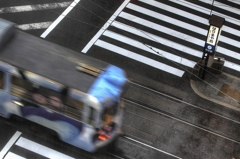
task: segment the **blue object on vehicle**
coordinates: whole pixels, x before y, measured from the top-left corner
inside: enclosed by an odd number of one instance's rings
[[[102,74],[101,73],[92,86],[89,90],[88,93],[93,96],[97,98],[100,103],[104,103],[107,100],[112,102],[110,103],[108,103],[108,105],[112,105],[116,102],[118,102],[120,97],[123,90],[122,89],[127,80],[125,73],[123,70],[115,66],[111,65],[109,65]]]

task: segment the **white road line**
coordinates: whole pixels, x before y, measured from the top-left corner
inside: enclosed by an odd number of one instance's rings
[[[131,3],[126,7],[128,8],[141,13],[152,17],[171,24],[176,25],[179,27],[181,27],[195,32],[203,35],[207,35],[207,30],[200,28],[185,22],[172,18],[162,14],[156,12],[142,7],[140,6],[136,6],[138,5],[132,4]]]
[[[192,49],[187,47],[185,47],[179,44],[157,36],[149,33],[147,33],[143,31],[132,27],[125,24],[121,23],[117,21],[114,21],[111,25],[115,27],[131,33],[142,37],[156,42],[159,42],[166,46],[171,47],[189,54],[200,58],[202,57],[202,52],[197,50]],[[224,66],[234,70],[239,71],[240,69],[240,65],[233,63],[229,61],[225,60],[225,62]],[[189,62],[191,62],[190,59]]]
[[[205,41],[199,39],[183,33],[177,31],[160,25],[152,22],[135,16],[124,12],[122,12],[119,16],[125,19],[127,19],[134,22],[139,24],[164,33],[183,40],[186,41],[187,41],[196,45],[198,45],[202,47],[204,46]],[[218,46],[217,51],[218,53],[229,56],[230,57],[240,60],[240,54],[227,49],[220,46]]]
[[[176,3],[184,6],[195,10],[199,12],[201,12],[205,14],[209,15],[211,11],[210,9],[199,6],[193,3],[187,2],[189,1],[181,0],[168,0],[171,1],[174,3]],[[239,24],[240,20],[221,13],[217,12],[213,10],[212,13],[213,14],[218,15],[224,18],[225,18],[225,20],[229,22],[239,26]]]
[[[191,48],[180,44],[173,41],[168,40],[150,33],[144,31],[127,25],[119,22],[118,21],[114,21],[111,25],[117,28],[125,31],[136,35],[147,39],[161,44],[180,51],[188,54],[193,56],[201,58],[202,57],[202,53],[197,50]]]
[[[215,8],[216,7],[220,8],[229,12],[233,12],[232,13],[240,15],[240,10],[237,8],[235,8],[231,6],[229,6],[225,4],[215,1],[214,2],[213,4]],[[198,0],[204,3],[209,4],[211,6],[212,5],[212,1],[200,0]]]
[[[59,3],[54,3],[40,4],[30,5],[16,6],[1,8],[0,9],[0,14],[6,13],[10,13],[25,12],[29,11],[44,10],[51,9],[64,8],[68,6],[71,2],[61,2]]]
[[[45,29],[49,27],[52,23],[53,22],[41,22],[37,23],[33,23],[27,24],[16,25],[16,27],[22,30],[30,30],[41,29]]]
[[[184,11],[180,9],[167,5],[163,3],[157,2],[159,1],[149,0],[138,0],[149,5],[151,5],[158,8],[162,10],[167,10],[165,11],[171,12],[178,15],[182,16],[191,20],[194,20],[200,23],[205,24],[207,25],[208,23],[208,19],[197,16],[186,11]]]
[[[162,150],[156,148],[147,144],[143,143],[139,141],[126,136],[123,137],[129,140],[133,141],[145,146],[155,150],[163,153],[173,157],[175,158],[182,159],[179,157],[174,155]]]
[[[225,60],[224,66],[229,68],[232,69],[233,69],[239,72],[240,70],[240,65],[235,63],[233,63],[229,61]]]
[[[49,148],[45,146],[41,145],[37,143],[22,137],[16,142],[16,145],[26,149],[43,156],[48,158],[55,159],[73,159],[73,158],[64,154]]]
[[[115,12],[110,18],[98,32],[89,42],[84,48],[83,47],[82,53],[87,53],[87,52],[90,48],[102,34],[115,19],[119,14],[125,7],[130,1],[131,0],[125,0],[122,4]]]
[[[59,24],[61,20],[74,8],[77,4],[78,2],[79,4],[80,0],[74,0],[64,12],[50,25],[40,37],[45,38],[58,24],[58,22]]]
[[[3,158],[6,159],[27,159],[23,157],[18,155],[11,152],[7,152],[9,153]]]
[[[182,10],[175,8],[171,6],[166,5],[162,3],[151,0],[146,1],[144,0],[139,0],[147,4],[151,5],[160,9],[162,9],[172,13],[177,14],[181,16],[195,21],[199,23],[201,23],[207,26],[209,25],[208,19],[204,18],[198,16]],[[167,20],[168,17],[166,16],[163,17],[161,14],[156,15],[153,11],[149,12],[148,10],[144,11],[139,8],[138,11],[145,14],[148,13],[148,15],[161,20],[165,20],[165,21],[175,25],[177,25],[180,27],[186,28],[191,31],[199,33],[205,36],[207,36],[207,30],[201,29],[192,25],[185,24],[185,23],[169,17],[170,20],[171,18],[171,21]],[[240,48],[240,42],[230,38],[221,35],[219,40],[223,42],[227,43],[233,46]],[[236,36],[240,36],[240,31],[226,26],[223,26],[222,30],[223,32],[227,32]],[[152,14],[149,13],[153,12],[152,13]]]
[[[187,41],[196,45],[204,46],[205,41],[199,39],[189,35],[184,34],[175,30],[160,25],[144,19],[138,17],[127,13],[126,12],[122,12],[119,16],[123,18],[134,22],[139,24],[150,28],[156,30],[170,35],[177,38]]]
[[[227,0],[229,1],[236,4],[240,5],[240,1],[232,0]]]
[[[103,41],[101,40],[97,40],[95,44],[96,45],[98,46],[106,49],[124,56],[129,58],[143,63],[161,70],[180,77],[184,74],[184,71],[178,69],[167,65],[165,64],[154,60],[141,55],[135,53],[117,46],[114,45]]]
[[[106,30],[103,34],[103,35],[114,39],[132,46],[154,54],[159,56],[163,58],[164,60],[167,59],[170,61],[172,61],[183,65],[188,67],[192,68],[194,67],[196,63],[187,59],[180,57],[170,53],[164,51],[157,48],[153,47],[149,45],[148,46],[148,47],[138,41],[134,40],[116,33],[115,33],[111,31]],[[159,52],[159,54],[157,53],[155,52]],[[153,49],[150,49],[151,48]]]
[[[21,134],[21,132],[17,131],[8,142],[1,151],[0,154],[0,159],[2,159],[9,150],[19,137]]]

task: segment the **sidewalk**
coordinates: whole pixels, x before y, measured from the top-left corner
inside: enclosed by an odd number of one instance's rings
[[[192,80],[191,78],[191,86],[195,93],[203,98],[204,98],[211,101],[237,111],[240,111],[240,78],[224,73],[221,74],[223,75],[213,75],[209,73],[206,73],[205,80],[206,81],[198,80]]]

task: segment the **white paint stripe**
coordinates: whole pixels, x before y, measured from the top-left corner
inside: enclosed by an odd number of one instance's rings
[[[127,25],[119,22],[118,21],[114,21],[112,24],[112,26],[117,27],[115,28],[121,29],[127,32],[129,32],[133,34],[137,35],[150,40],[167,46],[183,52],[193,56],[201,58],[202,57],[202,53],[197,50],[190,48],[186,46],[180,44],[163,38],[155,35],[133,27]]]
[[[180,157],[176,156],[165,151],[161,150],[149,145],[139,141],[126,136],[123,137],[125,138],[132,141],[136,142],[150,148],[163,153],[173,157],[175,158],[182,159]]]
[[[38,22],[40,23],[36,23],[26,24],[16,25],[16,27],[22,30],[30,30],[41,29],[45,29],[49,27],[52,23],[53,22]]]
[[[232,0],[227,0],[229,1],[236,4],[240,5],[240,1]]]
[[[95,44],[96,45],[98,46],[106,49],[124,56],[129,58],[143,63],[161,70],[177,76],[182,77],[182,76],[184,73],[184,71],[177,69],[173,67],[169,66],[165,64],[154,60],[141,55],[135,53],[125,49],[119,47],[109,43],[105,42],[101,40],[97,40]]]
[[[184,0],[168,0],[173,2],[184,6],[195,10],[199,12],[201,12],[208,15],[210,14],[211,10],[197,5],[193,3],[188,2]],[[217,12],[213,10],[212,13],[212,14],[219,15],[221,17],[225,18],[225,20],[229,22],[239,26],[239,24],[240,20],[221,13]]]
[[[218,46],[217,47],[217,53],[220,53],[233,58],[240,60],[240,54],[225,48]]]
[[[172,36],[194,44],[203,47],[205,43],[205,41],[201,40],[186,34],[184,34],[175,30],[171,29],[168,28],[152,22],[146,20],[135,16],[124,12],[122,12],[119,16],[123,18],[127,19],[134,22],[156,30],[170,35]],[[240,60],[240,54],[237,53],[222,47],[218,46],[217,51],[217,52],[222,54],[225,55],[229,56],[233,58],[238,59]]]
[[[14,6],[10,7],[0,8],[0,14],[7,13],[25,12],[29,11],[44,10],[51,9],[64,8],[68,6],[71,2],[61,2],[59,3],[52,3],[42,4],[30,5],[18,6]]]
[[[16,145],[26,149],[43,156],[48,158],[55,159],[73,159],[73,158],[64,154],[49,148],[45,146],[41,145],[37,143],[22,137],[16,142]]]
[[[235,63],[233,63],[229,61],[226,60],[224,66],[237,71],[239,72],[240,70],[240,65]]]
[[[134,34],[145,38],[156,42],[161,42],[161,44],[166,45],[166,46],[174,48],[189,54],[200,58],[202,57],[202,52],[197,50],[192,49],[187,47],[185,47],[177,43],[172,42],[162,38],[149,33],[147,33],[143,31],[132,27],[125,24],[119,23],[121,22],[114,21],[112,24],[112,26],[116,27],[125,31],[127,31]],[[225,64],[224,66],[234,70],[239,71],[240,69],[240,65],[230,62],[226,60],[225,59]],[[191,62],[190,59],[189,62]]]
[[[5,157],[4,159],[27,159],[11,152],[9,152]]]
[[[21,134],[21,132],[17,131],[8,142],[1,151],[0,154],[0,159],[2,159],[9,150],[19,137]]]
[[[110,18],[98,32],[89,42],[84,48],[83,47],[82,53],[87,53],[87,52],[90,48],[102,34],[115,19],[119,14],[125,7],[130,1],[131,0],[125,0],[122,4],[115,12]]]
[[[207,30],[200,28],[190,24],[167,16],[156,12],[139,6],[129,3],[131,4],[127,5],[127,8],[129,8],[133,10],[141,13],[152,17],[171,24],[176,25],[179,27],[181,27],[195,32],[203,35],[207,35]]]
[[[147,46],[144,45],[144,44],[137,41],[121,35],[107,30],[108,31],[105,31],[103,35],[108,37],[110,38],[114,38],[116,40],[120,41],[120,42],[128,44],[134,47],[136,47],[143,50],[154,54],[164,58],[165,61],[165,58],[169,60],[183,65],[189,67],[193,68],[195,66],[195,62],[189,60],[175,55],[164,51],[146,44]],[[153,49],[150,49],[151,48]],[[157,52],[159,53],[156,53]]]
[[[162,10],[167,10],[165,11],[171,12],[180,16],[182,16],[191,20],[193,20],[203,24],[208,25],[208,19],[197,16],[194,14],[192,14],[186,11],[181,10],[177,8],[167,5],[163,3],[157,2],[159,1],[149,0],[138,0],[140,1],[147,4],[151,5],[158,8]]]
[[[175,30],[168,28],[152,22],[135,16],[124,12],[122,12],[119,16],[123,18],[134,22],[139,24],[150,28],[156,30],[170,35],[183,40],[187,41],[196,45],[204,46],[205,41],[201,40],[198,39],[189,35],[184,34]]]
[[[208,19],[204,18],[198,16],[182,10],[164,4],[156,1],[150,0],[147,1],[143,0],[138,0],[140,1],[153,6],[173,13],[176,14],[176,13],[181,16],[195,21],[203,24],[207,26],[209,25]],[[230,38],[221,35],[219,40],[228,44],[232,45],[232,46],[240,48],[240,42]],[[223,26],[222,30],[223,32],[227,32],[236,36],[239,36],[240,38],[240,31],[226,26]],[[207,35],[207,30],[198,30],[201,29],[192,25],[189,25],[187,28],[188,29],[195,32],[199,33],[205,36]],[[182,24],[175,20],[174,22],[168,21],[172,24],[178,25],[180,27],[186,28],[184,27],[182,27],[186,24]],[[162,18],[160,15],[160,13],[158,16],[154,16],[154,14],[151,14],[152,17],[162,20]],[[146,14],[146,11],[142,11],[142,13]],[[164,17],[167,18],[169,17]],[[198,29],[193,29],[196,28]]]
[[[45,38],[58,24],[58,22],[59,24],[61,20],[74,8],[77,4],[78,2],[79,4],[80,0],[74,0],[64,12],[50,25],[40,37]]]
[[[229,12],[233,12],[232,13],[240,15],[240,10],[237,8],[235,8],[231,6],[225,4],[215,1],[214,2],[214,7],[220,8]],[[209,4],[211,6],[212,5],[212,1],[200,0],[198,0],[204,3]]]

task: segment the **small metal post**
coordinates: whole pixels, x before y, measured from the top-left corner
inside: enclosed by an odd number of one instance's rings
[[[210,15],[210,19],[211,17],[214,4],[214,0],[212,2],[212,3]]]

